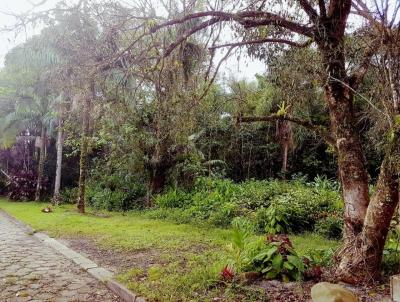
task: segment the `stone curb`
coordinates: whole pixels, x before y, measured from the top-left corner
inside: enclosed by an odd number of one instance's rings
[[[45,244],[55,250],[64,255],[66,258],[71,260],[78,265],[96,279],[104,284],[115,294],[121,298],[124,302],[146,302],[145,298],[139,296],[133,293],[123,285],[113,279],[113,275],[110,271],[98,266],[94,262],[73,250],[56,240],[43,233],[38,233],[32,228],[14,217],[2,209],[0,209],[0,215],[10,220],[25,232],[30,235],[32,235]]]

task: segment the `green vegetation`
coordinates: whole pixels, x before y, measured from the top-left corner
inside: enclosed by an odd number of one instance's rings
[[[260,234],[270,234],[287,232],[294,233],[300,233],[316,231],[327,238],[341,239],[342,226],[341,221],[343,207],[339,192],[335,189],[335,184],[325,179],[318,178],[315,182],[309,183],[299,180],[288,181],[268,180],[261,181],[249,180],[238,184],[226,179],[198,178],[192,190],[171,189],[155,198],[156,209],[148,211],[147,217],[165,219],[179,223],[193,223],[204,224],[205,220],[208,224],[220,227],[229,227],[232,221],[237,217],[247,218],[251,222],[253,230]]]
[[[235,284],[226,286],[220,284],[220,272],[232,257],[231,244],[234,230],[172,223],[144,217],[140,212],[129,212],[125,213],[105,212],[100,213],[90,209],[86,215],[79,215],[72,205],[64,205],[57,207],[53,213],[48,214],[39,211],[46,205],[42,203],[24,202],[10,202],[3,199],[0,203],[0,207],[19,219],[30,225],[37,231],[44,231],[53,236],[60,238],[89,238],[94,240],[100,247],[120,251],[128,251],[132,253],[147,253],[154,256],[154,263],[148,266],[140,267],[135,267],[122,273],[118,278],[131,289],[152,299],[158,299],[162,301],[211,301],[213,297],[222,296],[229,300],[230,296],[243,297],[243,301],[261,301],[262,296],[252,289],[245,286]],[[305,255],[310,250],[314,250],[334,248],[338,247],[338,242],[324,239],[316,235],[305,234],[300,236],[290,236],[294,247],[299,255]],[[257,241],[260,237],[252,235],[251,240]]]
[[[202,1],[154,0],[138,1],[100,0],[58,1],[54,9],[41,11],[43,2],[16,19],[15,32],[39,24],[42,30],[8,52],[0,72],[0,195],[16,201],[51,200],[57,211],[46,216],[39,213],[40,204],[3,204],[8,210],[27,222],[56,236],[83,236],[91,238],[102,248],[154,255],[152,264],[134,268],[120,277],[130,286],[148,297],[165,301],[204,300],[234,292],[230,300],[256,300],[257,293],[240,285],[241,274],[252,273],[285,281],[306,279],[319,274],[322,266],[337,261],[335,276],[342,281],[359,284],[380,280],[382,271],[387,272],[399,262],[398,236],[393,226],[399,227],[400,119],[400,8],[391,4],[398,1],[329,0],[267,1],[222,0]],[[250,59],[258,59],[265,68],[263,73],[247,77],[243,69],[242,52]],[[237,73],[221,77],[217,74],[237,56],[240,67]],[[316,241],[323,247],[336,244],[343,236],[343,252],[334,255],[330,249],[317,250]],[[363,21],[351,22],[353,12]],[[81,217],[71,207],[76,204]]]

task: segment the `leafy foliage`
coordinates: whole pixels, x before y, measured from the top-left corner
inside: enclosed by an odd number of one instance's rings
[[[10,175],[10,180],[9,178],[6,184],[7,190],[7,195],[10,199],[15,200],[33,200],[35,195],[36,187],[36,176],[34,172],[30,170],[20,170]]]
[[[297,281],[301,280],[303,272],[305,271],[305,266],[301,257],[300,258],[294,250],[292,244],[286,235],[269,235],[266,240],[265,246],[261,252],[252,259],[252,264],[255,269],[263,274],[266,279],[274,279],[278,278],[284,281],[296,280]]]
[[[297,233],[312,231],[318,226],[319,232],[328,238],[339,238],[341,231],[341,221],[342,205],[340,196],[338,192],[329,188],[317,186],[313,183],[308,184],[297,181],[285,182],[275,180],[267,181],[260,181],[250,180],[242,183],[236,184],[229,180],[208,178],[199,178],[193,190],[171,189],[155,198],[157,209],[149,212],[149,216],[183,222],[207,222],[216,226],[228,227],[235,217],[244,217],[252,221],[253,230],[259,233],[279,234],[288,232]]]

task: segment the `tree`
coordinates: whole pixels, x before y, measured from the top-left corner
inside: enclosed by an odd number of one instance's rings
[[[165,55],[170,54],[174,48],[189,37],[202,30],[215,27],[224,22],[234,22],[243,33],[243,41],[214,46],[213,49],[217,48],[270,43],[287,45],[289,47],[306,47],[312,43],[316,45],[321,59],[320,63],[324,78],[322,87],[325,93],[325,101],[330,113],[330,131],[318,125],[286,115],[276,115],[260,118],[240,118],[244,120],[289,120],[318,132],[334,147],[337,153],[339,171],[345,205],[344,249],[352,253],[343,253],[341,262],[336,273],[340,279],[350,282],[366,281],[379,274],[379,261],[366,261],[367,265],[361,265],[355,250],[361,246],[361,250],[369,252],[362,254],[369,259],[379,259],[384,245],[375,246],[377,232],[385,240],[392,212],[398,201],[395,194],[384,194],[390,192],[398,192],[396,173],[391,160],[396,149],[397,139],[392,143],[382,164],[378,184],[378,188],[370,203],[368,188],[369,183],[361,140],[355,122],[354,98],[368,69],[372,56],[383,43],[380,28],[386,25],[360,1],[342,0],[318,1],[317,5],[304,0],[299,0],[298,4],[301,10],[299,14],[290,12],[278,13],[266,10],[266,2],[252,2],[243,9],[233,9],[228,11],[229,6],[224,4],[225,10],[214,9],[192,13],[155,25],[150,33],[194,20],[198,21],[197,25],[181,34],[165,51]],[[369,44],[364,44],[362,57],[357,60],[350,70],[346,66],[346,54],[345,50],[346,30],[352,5],[360,15],[366,15],[371,23],[370,38],[366,39]],[[376,215],[382,211],[386,216],[381,216],[384,222],[377,225],[375,220],[374,232],[368,232],[372,226],[364,224],[366,215]],[[378,206],[387,196],[390,201],[385,203],[388,208]],[[393,27],[396,18],[389,22]],[[360,242],[359,237],[365,237]],[[297,39],[302,36],[305,40]]]
[[[8,54],[6,60],[6,67],[3,71],[6,77],[8,73],[9,80],[7,84],[9,89],[6,97],[11,98],[14,102],[12,111],[9,111],[5,118],[4,126],[5,134],[13,128],[19,132],[30,129],[33,133],[38,132],[40,136],[39,143],[39,159],[38,163],[35,200],[39,200],[43,189],[44,168],[46,157],[46,147],[48,139],[47,131],[52,123],[53,117],[53,106],[55,98],[52,95],[48,80],[49,74],[44,71],[50,69],[56,59],[51,52],[44,48],[36,49],[38,39],[32,39],[20,47],[18,47]],[[19,86],[23,84],[23,89]]]

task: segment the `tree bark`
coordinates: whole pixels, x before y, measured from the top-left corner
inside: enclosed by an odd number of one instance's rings
[[[287,142],[286,141],[283,145],[282,163],[281,171],[284,177],[285,178],[286,178],[287,170],[288,157],[289,143]]]
[[[365,164],[365,159],[360,137],[356,127],[353,103],[353,95],[346,70],[345,62],[344,39],[344,28],[341,27],[339,22],[333,18],[324,27],[323,35],[317,38],[317,43],[322,56],[324,67],[327,77],[325,87],[325,95],[330,115],[330,121],[331,129],[335,137],[338,160],[339,175],[342,186],[343,199],[345,204],[344,223],[344,245],[349,244],[362,230],[364,220],[369,202],[368,180],[368,175]],[[347,19],[344,15],[344,24]],[[345,15],[345,11],[341,12]]]
[[[35,196],[35,201],[39,201],[40,199],[43,187],[44,167],[45,162],[46,134],[46,127],[42,123],[41,130],[41,139],[39,159],[38,168],[37,182]]]
[[[60,189],[61,185],[62,167],[63,144],[62,115],[62,114],[60,114],[58,125],[57,136],[57,140],[56,144],[57,154],[56,171],[55,182],[53,199],[53,203],[54,205],[58,205],[60,200]]]
[[[354,283],[374,281],[380,278],[380,267],[384,248],[392,217],[399,202],[399,165],[397,161],[399,156],[399,137],[397,134],[396,137],[390,145],[389,149],[381,166],[376,190],[368,207],[362,231],[358,237],[354,239],[353,244],[346,246],[341,252],[342,254],[341,261],[337,269],[337,273],[341,280],[350,283]]]
[[[82,133],[80,151],[80,164],[79,185],[79,189],[77,205],[78,211],[80,213],[85,213],[85,206],[86,202],[85,197],[86,186],[86,182],[88,166],[88,139],[90,127],[90,114],[91,100],[94,96],[94,83],[91,83],[90,87],[90,91],[85,95],[83,112],[82,121]]]
[[[331,120],[331,126],[336,138],[336,143],[338,158],[339,175],[341,183],[344,202],[345,206],[344,221],[344,244],[351,242],[362,230],[364,220],[369,202],[368,180],[368,176],[365,165],[364,155],[359,135],[356,128],[353,110],[352,96],[336,96],[332,95],[331,91],[328,87],[328,102],[330,110]],[[335,88],[336,94],[338,88]]]

